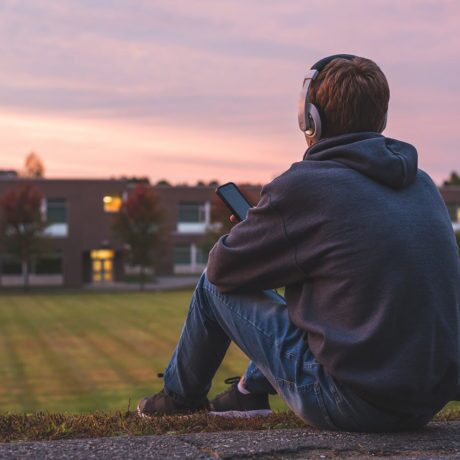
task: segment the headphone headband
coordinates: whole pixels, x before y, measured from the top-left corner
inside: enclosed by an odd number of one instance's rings
[[[324,68],[328,64],[333,60],[339,58],[350,60],[351,60],[357,56],[350,54],[336,54],[321,59],[314,64],[311,68],[312,69],[316,70],[320,73]]]

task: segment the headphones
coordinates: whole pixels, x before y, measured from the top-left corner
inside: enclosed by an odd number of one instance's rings
[[[310,92],[311,84],[317,77],[322,70],[333,60],[339,58],[351,60],[357,56],[349,54],[336,54],[324,58],[315,63],[307,73],[304,78],[299,100],[298,117],[299,126],[301,131],[304,132],[308,145],[310,145],[320,140],[322,132],[322,125],[320,111],[315,105],[310,102]],[[385,115],[383,124],[379,132],[382,132],[386,126],[387,115]]]

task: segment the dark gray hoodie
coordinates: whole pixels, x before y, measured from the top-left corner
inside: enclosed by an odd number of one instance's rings
[[[412,145],[373,133],[356,133],[323,140],[308,149],[304,161],[293,164],[290,169],[263,188],[259,204],[249,212],[247,219],[218,241],[209,255],[208,278],[223,292],[239,289],[260,290],[286,286],[285,297],[292,322],[306,332],[311,350],[317,359],[334,378],[377,406],[404,413],[431,414],[457,395],[460,364],[459,328],[460,280],[458,249],[445,205],[435,185],[426,173],[417,168],[417,152]]]

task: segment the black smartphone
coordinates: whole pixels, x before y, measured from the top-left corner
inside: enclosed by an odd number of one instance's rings
[[[247,216],[247,212],[252,206],[235,184],[233,182],[229,182],[220,186],[216,190],[216,194],[220,197],[230,210],[235,217],[240,221],[244,220]]]

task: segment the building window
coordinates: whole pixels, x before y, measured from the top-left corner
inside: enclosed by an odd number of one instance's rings
[[[177,245],[176,247],[175,245],[173,252],[173,256],[174,264],[177,265],[190,265],[191,263],[191,249],[190,245]]]
[[[188,202],[190,203],[179,203],[179,222],[186,223],[200,223],[205,222],[206,218],[205,213],[205,207],[204,203],[194,203]]]
[[[92,264],[92,281],[96,283],[109,282],[113,280],[113,263],[115,255],[114,251],[110,249],[96,249],[89,252]]]
[[[1,261],[1,274],[4,275],[21,275],[22,273],[22,264],[20,260],[11,256],[6,255],[8,256],[3,256],[2,260]]]
[[[45,199],[42,204],[42,209],[47,225],[45,231],[45,235],[51,237],[68,237],[68,223],[67,225],[68,213],[67,200],[63,199]]]
[[[202,272],[206,264],[207,254],[204,254],[202,250],[194,243],[189,244],[175,245],[173,254],[174,266],[174,272],[177,274],[197,274]]]
[[[46,222],[49,224],[62,224],[67,223],[67,201],[64,199],[47,199],[46,204]]]
[[[103,203],[104,211],[110,213],[114,213],[119,212],[122,205],[122,197],[118,195],[105,195],[103,198]]]
[[[53,253],[51,254],[45,254],[39,257],[33,262],[32,267],[32,273],[35,273],[37,275],[59,275],[63,273],[62,264],[62,253]]]
[[[202,265],[206,265],[208,260],[208,253],[204,251],[199,247],[197,247],[196,250],[196,263]]]
[[[205,233],[206,229],[210,224],[210,203],[208,202],[203,203],[191,202],[183,202],[179,204],[179,216],[177,224],[177,230],[179,233],[200,234]]]
[[[54,252],[42,254],[33,258],[28,265],[29,281],[31,285],[63,285],[63,259],[62,252]],[[8,286],[20,286],[23,282],[24,270],[25,266],[23,262],[11,255],[2,256],[0,272],[3,283]]]

